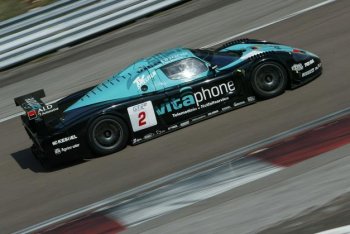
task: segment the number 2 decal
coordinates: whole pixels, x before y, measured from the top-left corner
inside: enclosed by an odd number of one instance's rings
[[[147,102],[140,103],[136,105],[128,107],[127,109],[132,127],[133,131],[135,132],[152,127],[157,125],[157,120],[156,118],[154,109],[151,101],[145,101]]]
[[[147,125],[146,124],[146,119],[145,121],[146,117],[146,113],[143,111],[138,114],[139,120],[139,126]]]

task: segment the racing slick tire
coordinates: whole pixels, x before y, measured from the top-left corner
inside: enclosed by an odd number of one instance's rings
[[[288,81],[287,73],[285,69],[279,63],[273,62],[264,62],[255,67],[252,73],[252,77],[251,81],[252,87],[255,93],[259,98],[264,99],[268,99],[279,95],[283,93],[287,87]]]
[[[100,155],[104,155],[114,153],[123,149],[126,145],[129,137],[129,133],[128,128],[124,121],[120,118],[112,115],[106,115],[96,118],[90,125],[88,131],[88,138],[89,144],[91,148],[96,154]]]

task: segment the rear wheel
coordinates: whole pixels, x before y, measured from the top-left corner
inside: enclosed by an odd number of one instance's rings
[[[261,98],[266,99],[271,98],[282,94],[285,90],[288,82],[286,70],[279,64],[274,62],[266,62],[259,65],[253,70],[251,84],[255,94]]]
[[[122,149],[126,146],[128,138],[129,132],[128,134],[128,129],[124,121],[120,118],[115,116],[110,115],[106,115],[97,118],[93,121],[89,127],[88,133],[88,137],[89,143],[91,147],[94,152],[101,155],[110,154],[118,151]]]

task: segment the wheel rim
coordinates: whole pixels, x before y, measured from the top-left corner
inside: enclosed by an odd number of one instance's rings
[[[107,149],[111,149],[114,148],[119,145],[122,139],[123,129],[122,131],[122,126],[116,120],[110,119],[105,119],[100,121],[94,126],[92,134],[94,143],[101,148]]]
[[[283,81],[284,75],[282,70],[279,66],[272,64],[267,64],[262,66],[257,70],[256,74],[256,84],[259,89],[265,92],[273,92],[277,90],[283,85]]]

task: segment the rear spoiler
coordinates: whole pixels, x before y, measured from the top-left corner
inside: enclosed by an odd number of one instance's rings
[[[54,118],[58,118],[60,117],[62,113],[59,109],[57,103],[47,104],[44,103],[41,99],[41,98],[45,97],[45,93],[43,89],[37,91],[18,97],[17,96],[14,100],[16,106],[21,106],[22,108],[25,112],[29,120],[38,119],[36,118],[41,118],[45,120]]]

